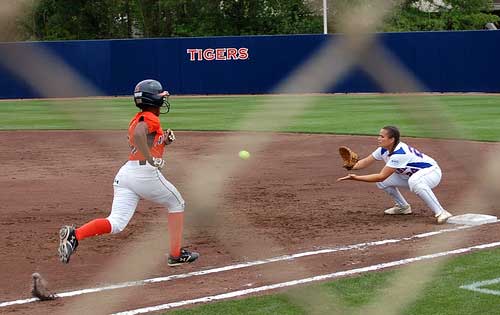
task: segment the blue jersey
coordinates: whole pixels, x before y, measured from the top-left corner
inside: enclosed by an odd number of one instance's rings
[[[438,165],[434,159],[424,154],[418,150],[400,141],[391,155],[387,149],[381,147],[377,148],[371,155],[377,160],[383,160],[386,164],[386,166],[396,169],[396,173],[404,175],[408,177],[422,169]]]

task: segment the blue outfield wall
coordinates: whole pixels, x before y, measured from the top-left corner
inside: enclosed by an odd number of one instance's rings
[[[148,39],[0,43],[0,98],[20,98],[99,95],[131,95],[134,85],[144,78],[156,78],[173,94],[251,94],[270,93],[278,84],[329,40],[338,41],[342,35],[291,35],[287,36],[258,36]],[[500,31],[464,31],[450,32],[377,33],[377,40],[398,59],[423,85],[425,90],[433,92],[500,92]],[[86,92],[79,90],[58,92],[56,87],[42,93],[20,75],[7,69],[16,68],[16,63],[37,62],[34,57],[25,57],[23,52],[33,47],[46,49],[62,59],[65,63],[83,78],[96,87],[96,91]],[[355,66],[334,86],[327,92],[353,93],[358,92],[384,92],[359,66]],[[46,71],[42,79],[49,83],[59,71]],[[6,54],[20,56],[6,65]],[[300,90],[300,92],[325,92]]]

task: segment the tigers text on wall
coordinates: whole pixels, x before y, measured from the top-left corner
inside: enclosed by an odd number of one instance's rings
[[[230,60],[247,60],[249,57],[249,53],[248,48],[209,48],[203,49],[193,48],[191,49],[187,49],[186,51],[189,56],[189,61],[202,61],[206,60],[208,61],[217,60],[221,61]]]

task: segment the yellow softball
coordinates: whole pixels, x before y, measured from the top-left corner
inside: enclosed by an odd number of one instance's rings
[[[239,152],[239,157],[244,160],[248,159],[250,157],[250,153],[248,151],[244,150],[243,150]]]

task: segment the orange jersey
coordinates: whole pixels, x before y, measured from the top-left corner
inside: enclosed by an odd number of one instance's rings
[[[139,122],[143,121],[147,124],[148,128],[147,141],[151,156],[159,158],[162,158],[164,150],[165,145],[164,140],[165,140],[165,136],[161,127],[159,117],[154,114],[150,112],[138,112],[135,116],[131,121],[129,125],[128,133],[128,137],[129,143],[131,150],[129,156],[129,160],[144,160],[145,158],[141,152],[136,148],[134,141],[134,131],[136,126]]]

